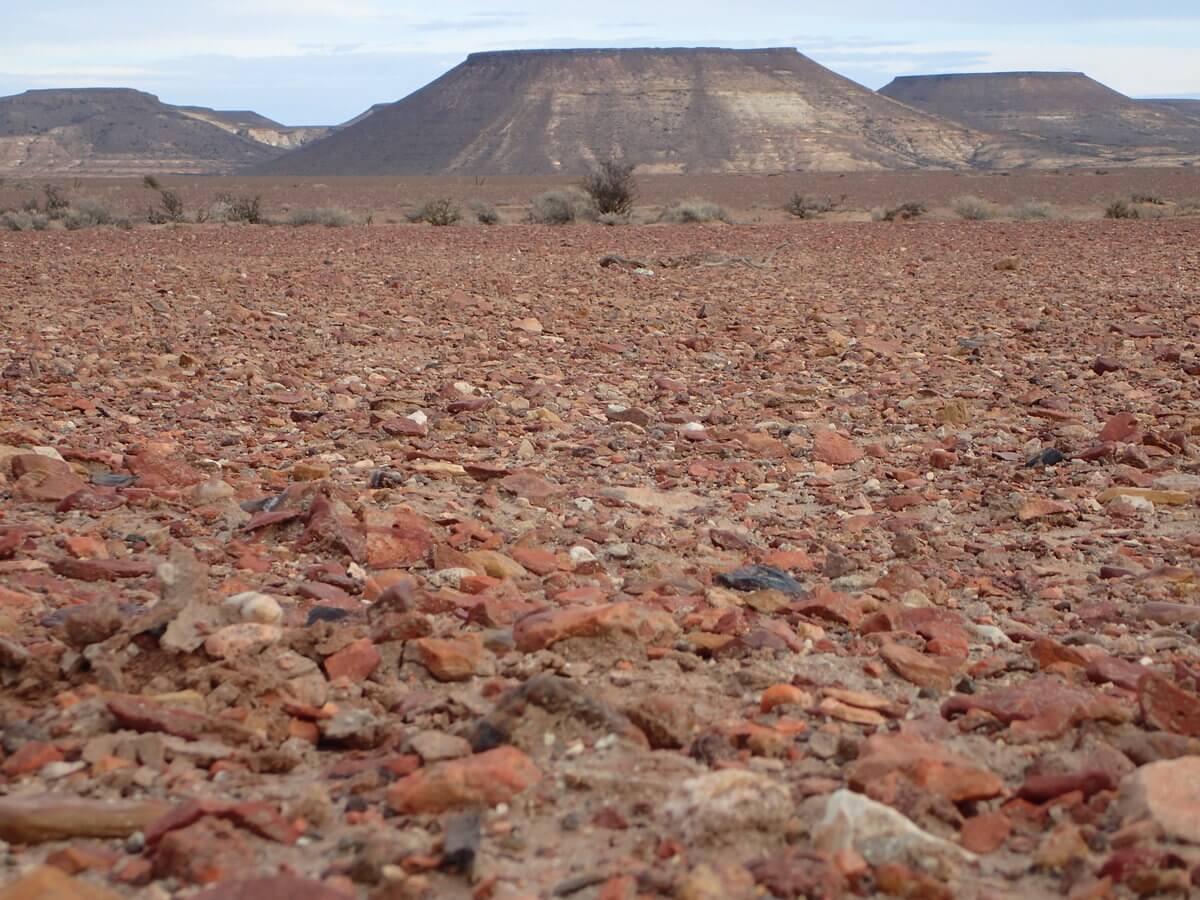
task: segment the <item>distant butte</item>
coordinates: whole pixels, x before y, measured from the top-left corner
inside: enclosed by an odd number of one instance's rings
[[[1047,162],[1058,156],[1066,163],[1081,157],[1114,162],[1151,164],[1183,162],[1200,156],[1200,119],[1187,115],[1187,108],[1176,108],[1168,101],[1136,101],[1078,72],[1004,72],[996,73],[930,75],[897,77],[879,93],[929,113],[953,119],[982,131],[1011,135],[1040,142]]]
[[[396,103],[375,107],[371,114],[312,144],[257,167],[262,173],[294,175],[401,175],[484,174],[537,175],[585,172],[599,156],[612,154],[636,161],[643,172],[696,173],[906,169],[919,168],[962,169],[974,165],[1020,165],[1030,161],[1011,141],[998,141],[969,127],[899,104],[834,73],[791,48],[754,49],[673,48],[665,49],[543,50],[476,53],[435,81]]]

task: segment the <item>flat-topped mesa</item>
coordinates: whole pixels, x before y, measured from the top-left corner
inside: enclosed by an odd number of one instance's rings
[[[1168,105],[1134,100],[1079,72],[995,72],[897,77],[879,93],[917,109],[956,120],[981,130],[998,133],[1015,133],[1043,141],[1057,153],[1089,155],[1160,156],[1200,154],[1200,123]]]
[[[378,107],[328,137],[260,167],[260,172],[296,175],[552,174],[585,172],[601,157],[615,155],[637,162],[643,172],[701,173],[926,168],[965,168],[987,158],[988,137],[968,128],[898,104],[838,75],[791,48],[740,50],[713,48],[638,48],[504,51],[475,53],[438,79],[398,102]]]

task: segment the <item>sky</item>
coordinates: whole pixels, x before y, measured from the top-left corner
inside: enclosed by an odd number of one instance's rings
[[[431,81],[475,51],[526,48],[684,46],[762,47],[790,46],[867,87],[878,88],[898,75],[1015,70],[1079,70],[1132,97],[1200,97],[1200,0],[1017,0],[977,2],[970,0],[844,0],[840,3],[767,0],[704,4],[691,0],[614,0],[577,4],[553,0],[503,0],[502,7],[466,0],[419,4],[392,0],[48,0],[9,0],[13,7],[0,15],[0,96],[36,88],[118,86],[146,90],[171,103],[254,110],[289,125],[335,124],[377,103],[397,100]]]

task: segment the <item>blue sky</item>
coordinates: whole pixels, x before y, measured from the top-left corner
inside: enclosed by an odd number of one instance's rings
[[[840,4],[753,0],[704,6],[692,0],[616,0],[570,5],[557,0],[505,0],[502,7],[466,0],[422,4],[377,0],[197,0],[185,4],[162,0],[44,0],[4,14],[0,37],[0,95],[41,87],[128,86],[150,91],[168,102],[254,110],[289,124],[329,124],[347,119],[374,103],[399,99],[461,61],[470,51],[540,47],[623,46],[793,46],[840,73],[875,89],[899,74],[1030,69],[1081,70],[1131,96],[1200,96],[1200,1],[1022,0],[976,3],[965,0],[845,0]]]

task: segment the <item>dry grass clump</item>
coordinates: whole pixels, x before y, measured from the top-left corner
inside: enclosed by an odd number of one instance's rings
[[[287,224],[298,227],[312,225],[327,227],[344,227],[354,223],[354,218],[351,213],[344,209],[336,207],[319,207],[315,208],[301,208],[293,210],[288,214]]]
[[[730,224],[732,221],[727,211],[718,204],[702,199],[695,198],[677,202],[664,209],[660,216],[658,221],[674,224],[700,224],[715,222]]]
[[[982,221],[996,218],[999,211],[993,203],[973,195],[964,195],[956,198],[952,201],[951,206],[955,213],[964,220],[975,221]]]
[[[527,211],[527,221],[532,224],[555,225],[565,225],[580,221],[590,221],[595,220],[597,213],[589,197],[582,192],[567,190],[551,190],[538,195],[531,201]]]
[[[1023,221],[1056,219],[1060,217],[1059,211],[1052,204],[1042,201],[1031,200],[1021,202],[1010,208],[1009,214],[1012,218]]]

